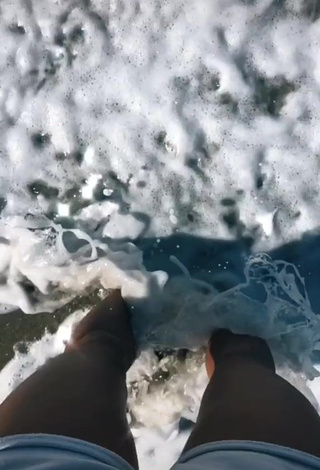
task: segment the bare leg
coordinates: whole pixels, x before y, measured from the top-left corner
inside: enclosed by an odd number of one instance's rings
[[[130,320],[126,305],[121,296],[120,291],[116,291],[97,306],[79,323],[74,332],[72,341],[67,347],[65,352],[49,361],[13,391],[0,407],[0,437],[17,434],[42,433],[61,435],[80,439],[100,445],[118,454],[130,463],[134,468],[138,468],[136,452],[133,439],[126,420],[126,403],[127,399],[126,372],[136,357],[135,343],[131,330]]]
[[[205,392],[196,425],[185,447],[184,451],[205,443],[229,440],[244,440],[257,441],[276,444],[303,451],[320,457],[320,418],[317,412],[305,397],[286,381],[277,375],[271,353],[266,343],[260,339],[243,335],[235,335],[228,331],[222,330],[212,336],[211,345],[211,351],[215,366],[215,371]]]

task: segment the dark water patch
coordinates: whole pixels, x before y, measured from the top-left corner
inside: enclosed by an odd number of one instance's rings
[[[302,11],[303,15],[309,19],[313,22],[319,20],[320,16],[320,1],[318,0],[304,0]]]
[[[7,199],[3,197],[0,197],[0,213],[4,210],[7,204]]]
[[[42,149],[43,148],[49,144],[51,139],[49,134],[45,133],[38,132],[31,135],[31,140],[34,147],[38,149]]]
[[[16,35],[21,36],[25,35],[26,31],[26,29],[21,25],[17,23],[14,23],[9,26],[9,31],[12,33]]]
[[[38,195],[42,195],[45,198],[49,200],[57,198],[59,194],[59,190],[57,188],[47,185],[44,181],[40,180],[36,180],[28,185],[28,189],[32,196],[36,198]]]
[[[282,108],[285,103],[287,95],[296,89],[296,87],[293,83],[289,82],[283,77],[278,77],[273,80],[272,81],[264,77],[257,77],[255,81],[255,104],[263,114],[268,114],[274,116],[279,116]]]

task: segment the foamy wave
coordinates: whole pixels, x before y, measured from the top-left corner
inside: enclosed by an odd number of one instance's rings
[[[3,238],[0,242],[3,264],[1,273],[3,280],[0,292],[0,300],[5,306],[18,307],[29,314],[57,308],[72,298],[100,285],[106,289],[120,288],[132,309],[133,323],[137,340],[142,348],[156,347],[196,349],[205,345],[212,331],[218,328],[228,328],[235,332],[255,335],[268,339],[279,366],[285,359],[293,369],[304,371],[310,379],[317,373],[312,366],[311,354],[317,346],[320,335],[320,322],[311,308],[303,281],[294,265],[281,261],[273,261],[266,255],[255,255],[248,259],[245,269],[246,282],[219,294],[210,284],[192,278],[187,269],[174,259],[182,269],[182,275],[169,279],[166,272],[148,272],[143,265],[142,252],[132,244],[126,242],[119,251],[112,251],[106,243],[96,240],[79,230],[69,230],[44,219],[27,222],[18,218],[1,222]],[[75,252],[68,251],[63,237],[66,232],[72,233],[76,239],[85,243]]]

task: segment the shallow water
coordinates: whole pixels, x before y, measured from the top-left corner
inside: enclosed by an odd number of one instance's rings
[[[268,339],[280,370],[313,400],[305,381],[314,377],[319,337],[319,210],[319,63],[320,11],[317,0],[210,0],[145,1],[101,0],[2,0],[0,6],[0,70],[0,163],[0,301],[2,313],[19,309],[26,313],[55,312],[59,321],[37,319],[19,328],[11,312],[2,328],[3,358],[14,341],[30,341],[41,336],[45,323],[56,327],[68,309],[71,314],[83,306],[81,298],[100,290],[119,286],[132,309],[137,339],[145,351],[129,379],[131,417],[144,469],[158,461],[161,469],[171,464],[186,436],[178,433],[180,419],[194,420],[206,380],[198,351],[183,359],[174,353],[159,360],[150,347],[201,349],[213,328],[228,327],[237,332],[255,333]],[[55,336],[48,335],[25,350],[25,345],[17,346],[14,360],[1,372],[0,393],[2,397],[24,376],[51,355],[59,353],[70,326],[63,326]],[[164,414],[162,407],[164,399],[168,405]],[[165,441],[171,451],[163,450]],[[180,388],[187,381],[187,391]]]

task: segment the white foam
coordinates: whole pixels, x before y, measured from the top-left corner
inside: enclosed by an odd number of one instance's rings
[[[22,190],[33,178],[42,179],[62,191],[86,178],[88,169],[94,169],[105,178],[106,169],[112,168],[124,182],[133,174],[128,190],[132,211],[140,211],[152,216],[151,230],[158,235],[170,233],[178,226],[190,232],[217,237],[228,237],[228,232],[212,213],[219,214],[219,199],[240,189],[246,191],[240,206],[240,219],[250,228],[261,214],[278,209],[301,211],[301,221],[291,219],[291,230],[280,223],[281,234],[287,239],[319,225],[317,212],[307,221],[305,215],[305,187],[299,176],[298,166],[303,166],[303,173],[314,196],[307,206],[317,207],[317,177],[313,170],[318,150],[318,72],[317,65],[319,24],[303,17],[301,7],[298,16],[293,2],[284,2],[281,16],[270,1],[245,4],[239,0],[224,2],[202,0],[196,3],[180,0],[171,5],[162,4],[155,0],[141,3],[137,9],[118,0],[107,6],[100,0],[95,0],[86,8],[72,7],[65,22],[61,26],[58,19],[69,7],[60,2],[50,2],[50,20],[46,7],[34,2],[32,14],[16,0],[16,4],[2,2],[1,38],[6,47],[2,50],[3,64],[10,64],[2,74],[2,99],[8,113],[15,120],[15,128],[5,124],[2,129],[2,162],[14,162],[17,171],[2,174],[1,187],[10,189],[15,200],[13,212],[8,206],[7,213],[16,213],[17,204],[21,211],[38,209],[38,204]],[[282,108],[279,97],[279,116],[266,115],[266,105],[255,104],[259,76],[279,88],[285,78],[291,84]],[[182,199],[197,213],[197,225],[188,222],[176,205],[177,184]],[[263,154],[263,166],[269,169],[263,193],[255,188],[256,164]],[[40,151],[32,147],[29,134],[37,131],[51,135],[50,143]],[[84,164],[78,168],[70,164],[79,141],[84,142]],[[145,188],[137,187],[143,165],[148,165]],[[188,156],[196,158],[200,171],[194,171],[185,165]],[[167,133],[164,147],[158,146],[155,138],[160,131]],[[26,30],[25,34],[15,35],[7,30],[16,24]],[[225,105],[225,92],[237,103],[237,112],[232,111],[232,103]],[[67,158],[57,165],[52,155],[64,152]],[[57,34],[65,34],[65,43],[54,44]],[[281,242],[275,234],[269,234],[269,244]],[[176,209],[170,224],[167,215],[170,207]],[[210,153],[210,159],[204,158],[202,146]],[[99,20],[107,25],[105,30],[98,25]],[[71,35],[78,26],[78,38]],[[32,165],[27,164],[32,154]],[[200,172],[207,176],[204,182]],[[30,77],[32,70],[38,71]]]

